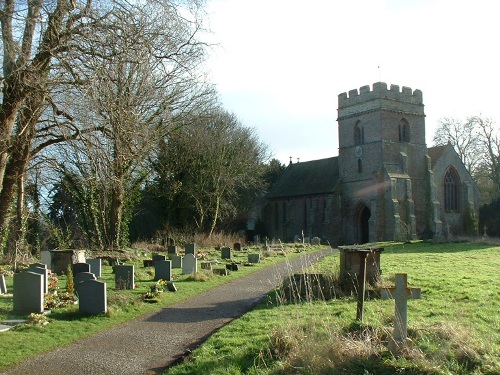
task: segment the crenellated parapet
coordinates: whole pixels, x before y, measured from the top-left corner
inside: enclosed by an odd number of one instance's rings
[[[355,89],[351,90],[347,93],[342,93],[338,95],[338,106],[339,118],[349,117],[354,113],[361,113],[366,111],[379,110],[385,110],[423,115],[423,98],[422,91],[417,89],[412,91],[411,88],[404,86],[400,89],[399,85],[391,84],[390,89],[385,82],[376,82],[371,89],[369,85],[363,86],[359,89]]]

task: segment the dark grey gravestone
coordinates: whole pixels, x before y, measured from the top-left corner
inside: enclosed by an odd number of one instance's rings
[[[97,278],[101,277],[102,269],[102,259],[98,258],[89,258],[91,259],[86,259],[86,263],[90,265],[90,272],[94,274],[96,278]]]
[[[33,272],[39,274],[43,276],[43,292],[44,294],[48,293],[48,270],[44,264],[44,268],[39,267],[34,264],[33,264],[28,267],[28,272]]]
[[[0,274],[0,294],[7,294],[7,290],[6,286],[5,277],[3,274]]]
[[[182,264],[182,274],[189,274],[196,273],[197,271],[197,262],[196,257],[192,254],[189,253],[184,256]]]
[[[107,313],[107,298],[106,283],[101,282],[96,280],[87,280],[80,283],[78,288],[79,300],[79,310],[81,313],[94,315],[103,314]]]
[[[239,269],[239,268],[238,264],[234,263],[230,263],[232,264],[226,264],[226,269],[232,271],[238,271]]]
[[[172,268],[182,268],[183,257],[181,256],[170,254],[169,257],[172,263]]]
[[[222,247],[221,250],[221,259],[232,259],[232,249],[228,247]]]
[[[260,254],[248,254],[248,263],[260,263]]]
[[[13,283],[13,309],[15,313],[25,314],[30,313],[43,313],[44,309],[44,296],[43,275],[29,271],[19,273],[15,273]]]
[[[195,243],[191,243],[189,244],[185,244],[185,254],[191,254],[195,256],[196,258],[196,245]]]
[[[88,272],[81,272],[74,275],[74,281],[75,289],[78,295],[79,295],[79,288],[82,282],[90,280],[96,280],[96,276],[92,273]]]
[[[162,261],[157,261],[154,263],[155,271],[155,276],[154,280],[159,280],[161,279],[167,281],[171,281],[172,277],[172,265],[170,260],[160,260]]]
[[[72,265],[73,269],[73,275],[75,275],[80,272],[90,272],[90,264],[86,263],[76,263]]]
[[[143,262],[143,266],[146,267],[152,267],[154,265],[154,261],[151,259],[144,259]]]
[[[157,261],[164,261],[168,258],[166,256],[161,254],[156,254],[156,253],[152,255],[153,264]]]
[[[233,249],[236,251],[241,251],[241,243],[237,242],[235,244],[234,242]]]
[[[169,291],[176,292],[177,290],[177,289],[175,285],[172,281],[168,281],[170,282],[167,282],[167,287]]]
[[[114,269],[115,269],[115,289],[135,289],[134,278],[134,265],[116,265]]]
[[[45,263],[37,262],[32,264],[31,265],[30,263],[29,268],[34,267],[42,268],[47,269],[48,267]]]
[[[177,247],[176,245],[168,245],[167,250],[167,251],[169,255],[172,254],[176,255],[178,254]]]

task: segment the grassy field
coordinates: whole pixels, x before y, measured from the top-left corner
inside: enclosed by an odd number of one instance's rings
[[[500,247],[477,244],[459,243],[440,244],[416,243],[387,246],[381,256],[382,284],[391,285],[395,273],[407,273],[409,286],[422,288],[422,299],[408,301],[408,347],[396,356],[387,350],[387,343],[392,331],[394,316],[394,301],[372,298],[366,301],[363,324],[356,322],[356,298],[348,296],[327,301],[322,300],[292,304],[280,303],[279,290],[254,310],[223,328],[193,353],[189,361],[168,370],[166,374],[426,374],[500,374]],[[311,272],[338,274],[339,258],[337,253],[315,265]]]
[[[114,275],[110,266],[104,265],[100,281],[107,282],[108,314],[99,316],[86,316],[78,313],[78,305],[72,304],[62,308],[53,308],[51,314],[47,316],[48,325],[33,324],[19,325],[16,329],[0,333],[0,370],[26,359],[53,349],[107,328],[193,296],[222,284],[277,263],[300,255],[292,245],[280,252],[261,252],[262,262],[253,266],[240,266],[240,271],[232,272],[227,276],[216,276],[200,270],[196,275],[182,275],[180,269],[173,269],[173,277],[177,292],[163,292],[154,297],[156,303],[146,302],[144,297],[154,283],[154,267],[143,268],[141,252],[130,251],[123,254],[127,258],[126,264],[135,264],[135,280],[136,288],[132,290],[115,290]],[[15,316],[12,311],[12,294],[0,295],[0,323],[6,319],[25,318],[28,316]],[[259,252],[257,248],[234,252],[233,262],[246,262],[248,253]],[[4,272],[8,291],[12,292],[13,276],[8,266],[0,266],[0,272]],[[198,249],[198,253],[204,253],[207,260],[220,259],[220,251],[203,249]],[[60,294],[66,292],[67,280],[63,274],[57,282]],[[319,251],[320,247],[301,248],[301,251]],[[227,262],[223,261],[216,268],[224,268]]]

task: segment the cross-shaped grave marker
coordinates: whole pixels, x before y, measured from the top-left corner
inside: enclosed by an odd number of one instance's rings
[[[382,299],[395,299],[395,319],[393,336],[389,343],[389,350],[394,353],[400,351],[398,350],[406,344],[407,334],[407,303],[408,299],[421,299],[421,288],[408,288],[407,283],[407,274],[395,274],[395,287],[382,289],[381,294]]]

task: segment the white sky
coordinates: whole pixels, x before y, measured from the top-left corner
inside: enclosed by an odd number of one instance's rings
[[[500,124],[500,59],[499,55],[500,19],[500,3],[495,0],[306,0],[208,0],[208,27],[214,32],[210,39],[220,45],[212,49],[209,65],[211,80],[216,84],[225,108],[236,115],[245,126],[255,128],[261,140],[267,144],[275,157],[286,165],[293,156],[293,163],[338,155],[337,105],[338,94],[380,81],[421,90],[424,98],[428,146],[432,146],[432,140],[438,121],[444,117],[464,118],[474,115],[489,117]]]

